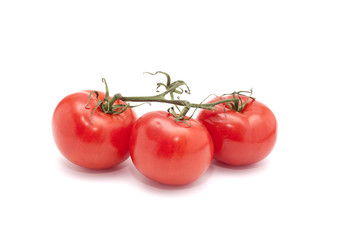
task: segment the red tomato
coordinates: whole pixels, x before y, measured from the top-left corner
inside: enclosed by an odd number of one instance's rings
[[[53,137],[58,148],[65,158],[80,166],[93,169],[103,169],[112,167],[126,160],[129,156],[128,144],[131,131],[133,125],[136,120],[136,116],[132,109],[128,109],[123,113],[115,115],[102,112],[100,108],[97,108],[91,117],[91,123],[89,117],[97,103],[95,95],[93,94],[89,103],[88,108],[85,108],[89,95],[90,91],[82,91],[70,95],[64,98],[57,106],[53,114],[52,125]],[[99,99],[102,100],[105,94],[99,91]],[[118,100],[115,104],[121,104],[122,102]]]
[[[173,185],[180,185],[187,184],[196,180],[207,170],[211,163],[213,158],[213,143],[210,135],[204,126],[194,119],[187,120],[190,126],[182,122],[176,122],[173,116],[169,113],[161,111],[147,113],[138,119],[135,124],[131,133],[129,149],[132,160],[136,168],[145,176],[153,180],[164,184]]]
[[[243,165],[255,163],[265,158],[272,150],[276,142],[277,130],[277,122],[275,117],[270,109],[260,102],[249,98],[245,108],[240,112],[231,110],[229,106],[222,104],[216,106],[214,111],[206,110],[201,110],[197,118],[208,130],[214,142],[214,158],[219,161],[231,165]],[[209,102],[215,102],[221,100],[218,96]],[[232,98],[232,96],[226,96],[221,99]],[[246,97],[241,97],[244,102]],[[224,105],[226,113],[224,113]]]

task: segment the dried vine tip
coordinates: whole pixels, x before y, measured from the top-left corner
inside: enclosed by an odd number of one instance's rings
[[[161,92],[158,90],[161,86],[165,87],[166,90],[167,88],[167,86],[165,84],[161,83],[157,83],[156,93],[157,92]]]
[[[166,76],[168,81],[170,80],[170,75],[166,73],[161,71],[158,71],[154,73],[146,72],[143,73],[143,74],[156,75],[159,73],[160,73]]]
[[[159,73],[163,74],[170,78],[169,74],[166,73],[162,71],[156,71],[155,73],[145,72],[143,73],[146,74],[144,73],[152,75],[157,75]]]
[[[85,106],[86,109],[90,109],[90,107],[88,107],[88,103],[89,104],[91,99],[91,95],[95,93],[96,95],[97,100],[99,96],[99,93],[96,91],[91,91],[89,94],[88,100]]]
[[[146,72],[144,72],[144,74],[146,73],[152,75],[158,75],[156,74],[160,73],[166,76],[167,80],[167,82],[166,86],[169,87],[171,83],[171,79],[169,74],[166,73],[161,71],[158,71],[154,73]]]
[[[173,88],[175,93],[182,94],[184,92],[188,94],[192,94],[191,93],[189,86],[185,83],[186,82],[182,80],[178,80],[174,82],[169,85],[168,84],[167,90],[171,88]],[[181,86],[185,86],[186,88],[184,91],[181,87]]]

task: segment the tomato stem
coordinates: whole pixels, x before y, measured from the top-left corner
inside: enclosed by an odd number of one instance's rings
[[[175,99],[174,93],[180,95],[184,93],[190,94],[190,90],[188,86],[184,81],[180,80],[172,82],[169,74],[161,71],[158,71],[154,73],[145,72],[146,74],[155,75],[160,73],[166,76],[167,80],[166,84],[162,83],[157,83],[157,93],[160,87],[164,87],[165,91],[159,94],[152,96],[134,96],[128,97],[124,96],[119,93],[115,94],[110,100],[108,86],[104,77],[102,80],[105,84],[105,97],[101,102],[97,96],[98,102],[97,108],[99,105],[103,112],[110,114],[118,114],[124,112],[128,108],[136,107],[129,104],[128,102],[142,102],[144,103],[157,102],[173,104],[174,106],[169,108],[168,112],[172,114],[177,121],[184,121],[189,119],[195,114],[193,113],[190,117],[186,117],[186,115],[191,108],[195,108],[194,112],[199,109],[215,110],[215,106],[224,103],[229,106],[233,110],[240,112],[246,105],[248,98],[252,98],[252,89],[249,91],[240,91],[222,95],[219,101],[211,103],[203,103],[205,100],[198,104],[196,103],[191,103],[186,100]],[[114,105],[118,99],[126,103],[124,104]],[[221,98],[226,95],[232,95],[232,98],[223,99]],[[246,100],[244,102],[240,96],[246,96]],[[180,112],[176,113],[174,107]],[[165,98],[170,94],[170,99]],[[249,96],[243,94],[245,93],[251,94]],[[181,109],[178,107],[180,106],[184,107]]]

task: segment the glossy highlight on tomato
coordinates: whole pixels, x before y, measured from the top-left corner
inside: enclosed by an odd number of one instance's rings
[[[269,108],[257,100],[249,98],[243,110],[239,112],[230,109],[229,105],[221,104],[215,106],[216,110],[201,110],[197,118],[208,130],[214,142],[214,158],[223,163],[236,166],[256,163],[264,159],[272,150],[275,144],[277,135],[277,122],[274,114]],[[220,98],[216,97],[209,102],[215,102],[223,99],[232,98],[232,96],[228,96]],[[247,97],[241,96],[243,103]]]
[[[126,160],[129,156],[128,144],[132,127],[136,120],[136,115],[132,109],[128,109],[124,112],[120,114],[106,114],[98,107],[91,116],[91,114],[98,102],[93,93],[87,108],[85,107],[91,91],[87,90],[71,94],[60,101],[53,114],[52,123],[52,131],[55,142],[58,148],[65,158],[77,165],[87,168],[96,169],[104,169],[112,167]],[[103,92],[99,92],[99,99],[104,99],[105,95]],[[116,104],[122,103],[119,99]]]
[[[213,158],[213,143],[210,135],[204,126],[194,119],[190,119],[187,121],[189,125],[183,122],[179,122],[175,120],[172,114],[163,111],[147,112],[135,122],[131,135],[129,148],[132,160],[135,166],[142,174],[151,179],[160,183],[171,185],[181,185],[191,183],[197,179],[207,170],[211,163]]]

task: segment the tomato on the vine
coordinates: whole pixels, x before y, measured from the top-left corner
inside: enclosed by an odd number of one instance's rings
[[[52,129],[55,142],[58,148],[65,158],[80,166],[93,169],[104,169],[112,167],[126,160],[129,156],[128,144],[132,126],[136,120],[136,115],[132,109],[126,109],[126,111],[120,114],[105,114],[100,107],[96,108],[99,100],[92,94],[89,100],[90,90],[74,93],[62,99],[55,109],[52,120]],[[105,93],[99,92],[98,99],[104,99]],[[124,103],[118,99],[116,104]],[[89,99],[87,107],[85,106]]]
[[[176,121],[172,114],[163,111],[147,112],[135,122],[131,135],[129,147],[132,160],[136,168],[145,176],[153,180],[164,184],[173,185],[180,185],[187,184],[196,180],[207,170],[211,163],[213,158],[213,143],[210,135],[204,126],[194,119],[187,119],[187,123]]]
[[[204,124],[212,137],[214,144],[214,158],[219,161],[231,165],[245,165],[255,163],[265,158],[272,150],[275,144],[277,135],[277,121],[272,111],[266,106],[257,100],[248,98],[245,107],[239,112],[232,110],[228,104],[222,104],[216,105],[214,111],[208,110],[201,110],[197,118],[200,122]],[[216,97],[209,102],[214,102],[231,98],[234,96]],[[236,97],[244,102],[246,102],[246,96]]]

